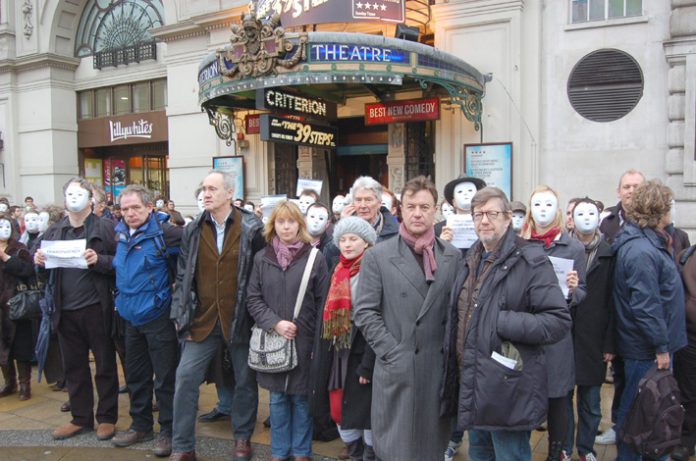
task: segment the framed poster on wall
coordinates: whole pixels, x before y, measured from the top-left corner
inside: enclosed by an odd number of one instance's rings
[[[213,169],[227,172],[235,178],[234,185],[234,199],[244,199],[244,165],[242,156],[224,156],[220,157],[213,157]]]
[[[464,147],[464,153],[463,172],[468,176],[476,177],[484,180],[488,186],[494,186],[499,188],[504,191],[510,201],[512,198],[512,160],[513,150],[511,142],[501,143],[467,144]]]

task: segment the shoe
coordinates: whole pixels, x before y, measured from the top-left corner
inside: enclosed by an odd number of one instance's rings
[[[461,441],[457,442],[451,440],[448,442],[448,446],[445,452],[444,457],[445,461],[452,461],[457,452],[458,448],[460,447],[462,442]]]
[[[120,433],[114,436],[112,440],[112,444],[116,447],[123,448],[139,443],[152,440],[154,436],[152,431],[146,432],[142,432],[129,429],[128,431]]]
[[[0,397],[5,397],[13,394],[17,392],[16,368],[13,359],[8,364],[1,367],[2,374],[4,379],[4,386],[0,390]]]
[[[167,434],[160,433],[157,438],[153,451],[154,455],[157,457],[166,457],[170,455],[172,451],[172,443],[171,436]]]
[[[235,441],[234,461],[250,461],[252,457],[252,449],[251,444],[249,439],[240,439]]]
[[[376,455],[372,446],[365,444],[364,447],[363,461],[376,461]]]
[[[595,444],[604,445],[611,445],[616,444],[616,434],[613,428],[609,428],[600,435],[595,438]]]
[[[566,450],[561,450],[560,459],[560,461],[570,461],[572,460],[572,456],[567,453]]]
[[[694,455],[694,449],[692,446],[691,450],[687,447],[681,446],[677,446],[672,452],[670,456],[672,460],[677,461],[688,461],[690,457]]]
[[[338,456],[338,459],[341,460],[349,460],[350,458],[349,454],[348,453],[348,448],[346,444],[344,444]]]
[[[54,430],[53,435],[53,440],[62,440],[70,438],[83,433],[88,432],[92,430],[92,428],[84,426],[80,426],[70,423],[61,426]]]
[[[60,410],[62,412],[70,412],[71,410],[71,405],[69,400],[68,400],[61,405]]]
[[[113,438],[115,433],[115,425],[111,423],[99,423],[97,427],[96,434],[98,440],[103,441],[109,440]]]
[[[230,415],[219,411],[216,406],[213,410],[208,413],[199,416],[198,421],[208,423],[213,422],[224,419],[229,420]]]
[[[21,362],[17,361],[17,366],[19,386],[19,401],[25,401],[31,398],[31,362]]]
[[[128,389],[126,384],[118,389],[118,393],[121,394],[123,394],[128,393]]]
[[[584,455],[580,455],[580,460],[583,461],[597,461],[595,455],[591,452]]]
[[[169,461],[196,461],[196,457],[195,450],[191,450],[193,451],[185,452],[172,452],[169,458]]]

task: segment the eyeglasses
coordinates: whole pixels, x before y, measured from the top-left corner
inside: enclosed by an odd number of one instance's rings
[[[476,221],[480,221],[482,220],[484,215],[489,219],[487,220],[492,221],[497,219],[499,215],[504,214],[504,212],[502,211],[490,210],[491,211],[480,212],[476,212],[472,213],[473,220]]]

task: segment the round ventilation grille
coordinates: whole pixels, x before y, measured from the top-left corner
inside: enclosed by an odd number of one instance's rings
[[[620,119],[626,115],[637,105],[643,94],[643,77],[641,69],[637,62],[629,55],[621,51],[612,49],[596,51],[585,56],[574,67],[570,75],[568,83],[568,97],[573,108],[586,119],[598,122],[608,122]]]

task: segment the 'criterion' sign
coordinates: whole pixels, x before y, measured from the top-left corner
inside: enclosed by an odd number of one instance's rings
[[[440,116],[439,98],[427,99],[396,101],[384,103],[365,104],[365,125],[371,125],[410,122],[429,120],[438,120]]]
[[[263,114],[260,119],[260,129],[261,127],[260,139],[264,141],[279,142],[313,147],[332,148],[336,148],[337,132],[335,127],[326,126],[293,120],[268,114]]]
[[[256,97],[256,108],[262,110],[268,110],[277,111],[324,119],[335,119],[337,116],[337,104],[328,102],[321,99],[298,95],[276,88],[265,88],[257,90]]]

